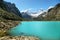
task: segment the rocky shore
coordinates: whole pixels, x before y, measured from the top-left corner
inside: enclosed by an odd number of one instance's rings
[[[0,37],[0,40],[41,40],[39,38],[27,36],[14,36],[16,37],[8,36],[3,36],[5,37]]]
[[[15,21],[7,20],[5,21],[0,21],[0,37],[3,36],[7,35],[7,31],[11,28],[15,27],[17,25],[19,25],[17,24],[21,21]]]
[[[17,26],[20,21],[14,21],[8,20],[10,21],[6,20],[8,21],[0,21],[0,29],[6,29],[7,30],[11,28],[16,26],[16,24]]]

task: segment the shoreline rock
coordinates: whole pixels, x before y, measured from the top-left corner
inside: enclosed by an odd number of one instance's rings
[[[10,21],[6,20],[8,21],[0,21],[0,37],[3,36],[7,35],[8,34],[8,30],[14,27],[16,27],[16,24],[17,26],[20,22],[21,21],[16,21],[8,20]]]
[[[26,36],[14,36],[16,37],[8,36],[3,36],[5,37],[0,37],[0,40],[40,40],[40,39],[36,37]]]

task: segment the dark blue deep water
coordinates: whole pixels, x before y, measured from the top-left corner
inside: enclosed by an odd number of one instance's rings
[[[42,39],[43,40],[60,40],[60,22],[56,21],[58,22],[52,22],[52,21],[50,22],[46,21],[47,22],[41,21],[32,21],[26,22],[28,21],[24,21],[22,22],[14,28],[13,28],[9,31],[10,35],[17,36],[21,35],[25,35],[28,36],[28,35],[32,36],[36,36]]]

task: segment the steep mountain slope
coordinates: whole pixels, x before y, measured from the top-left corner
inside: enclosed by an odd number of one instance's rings
[[[47,18],[47,20],[60,20],[60,3],[58,4],[53,8],[49,9],[46,16]]]
[[[60,21],[60,3],[58,3],[55,7],[48,9],[48,11],[43,13],[36,18],[42,21]],[[42,16],[42,14],[43,14],[43,15]]]
[[[23,19],[18,16],[12,13],[10,13],[0,8],[0,17],[7,20],[20,20],[21,21]],[[2,20],[2,19],[1,18],[1,20]]]
[[[22,18],[20,17],[22,17],[19,11],[14,5],[10,3],[10,5],[9,7],[9,3],[6,2],[2,0],[0,0],[0,19],[1,17],[8,20],[20,20],[21,22]],[[8,4],[8,5],[7,6],[7,4]],[[20,15],[19,16],[19,14],[20,14]]]
[[[16,7],[14,3],[6,2],[4,0],[4,4],[6,5],[6,10],[9,12],[11,12],[17,15],[18,16],[22,17],[20,12],[17,7]]]

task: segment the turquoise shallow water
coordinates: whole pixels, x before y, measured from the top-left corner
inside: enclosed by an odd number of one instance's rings
[[[26,22],[28,21],[24,22],[25,21],[22,22],[14,28],[13,28],[9,31],[10,35],[16,36],[23,35],[29,35],[34,36],[32,35],[37,36],[43,40],[60,40],[60,22],[56,21],[58,22],[50,22],[38,21],[32,21]]]

